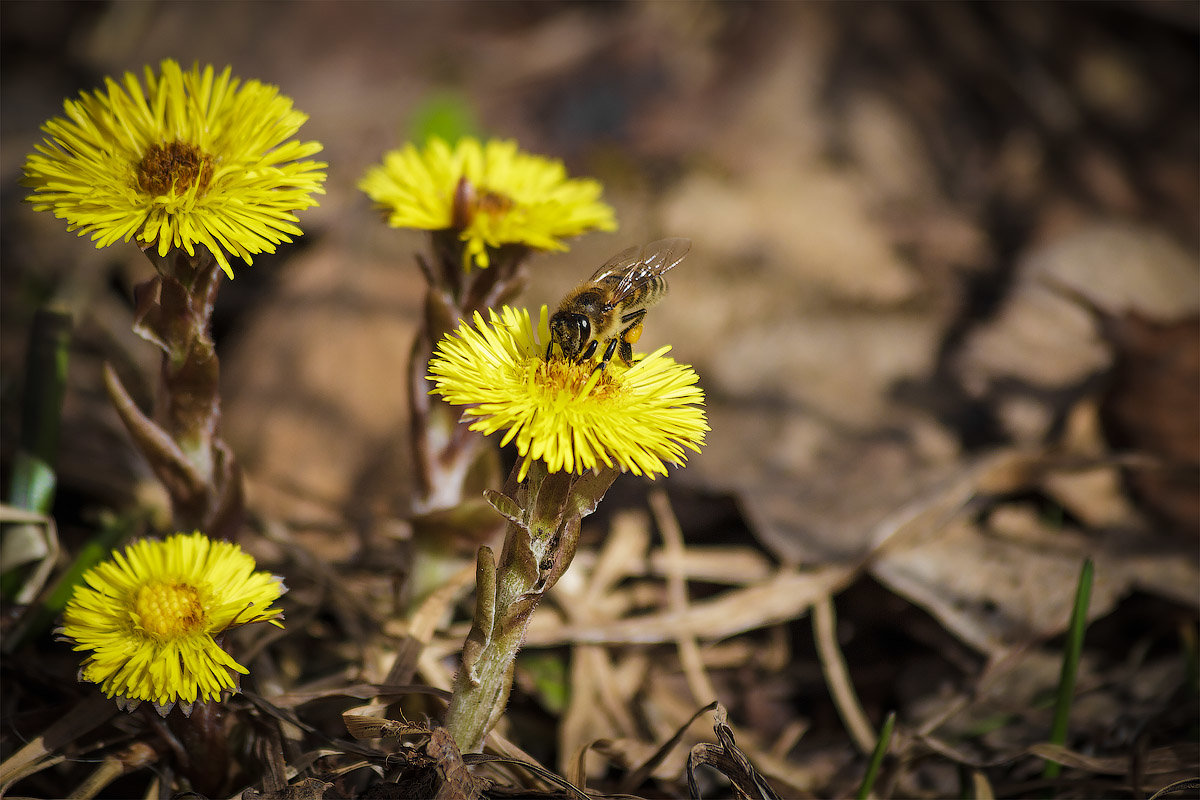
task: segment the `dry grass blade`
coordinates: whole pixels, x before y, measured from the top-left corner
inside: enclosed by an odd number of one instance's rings
[[[972,781],[973,797],[977,800],[994,800],[995,796],[993,789],[985,774],[977,770],[972,770]]]
[[[499,732],[494,728],[487,736],[486,742],[489,752],[484,754],[464,754],[467,764],[485,763],[503,766],[517,766],[534,775],[533,785],[547,790],[554,785],[559,785],[562,779],[546,768],[533,756]]]
[[[0,546],[0,563],[4,563],[6,572],[26,563],[37,563],[37,567],[25,578],[20,589],[12,597],[13,604],[26,605],[32,602],[45,585],[54,567],[59,551],[59,543],[56,524],[53,517],[5,504],[0,504],[0,523],[13,526],[6,531]]]
[[[631,709],[633,693],[627,692],[607,651],[603,647],[592,645],[577,645],[573,651],[571,661],[570,684],[572,691],[571,702],[563,719],[559,740],[564,746],[563,757],[573,757],[571,762],[564,763],[562,771],[577,785],[586,786],[586,771],[581,771],[586,765],[586,753],[601,731],[612,731],[613,735],[632,736],[637,728]]]
[[[685,578],[690,581],[699,581],[721,585],[746,585],[769,578],[774,568],[774,562],[755,549],[745,546],[719,546],[689,545],[679,560]],[[639,568],[647,576],[666,577],[668,568],[667,557],[662,548],[650,552],[645,564]],[[597,555],[589,550],[579,552],[573,563],[573,569],[590,572],[596,568]],[[641,514],[640,510],[624,510],[614,515],[613,528],[617,527],[619,519],[626,514]]]
[[[1129,772],[1131,759],[1127,756],[1105,757],[1089,756],[1058,745],[1048,744],[1040,744],[1029,747],[1027,752],[1067,766],[1099,774],[1124,775]],[[1149,775],[1200,769],[1200,744],[1180,744],[1157,748],[1147,753],[1140,765],[1141,773]]]
[[[813,610],[813,624],[815,641],[822,671],[840,716],[860,752],[868,755],[876,747],[877,737],[859,701],[851,681],[846,663],[837,644],[835,611],[831,597],[826,597],[816,603]]]
[[[107,786],[123,774],[125,770],[119,758],[115,756],[109,756],[103,760],[89,776],[75,789],[68,796],[68,800],[89,800],[94,797]]]
[[[0,764],[0,793],[4,793],[12,783],[50,765],[47,761],[53,753],[62,753],[64,747],[106,721],[118,712],[113,703],[98,693],[92,693],[80,702],[42,733]],[[62,757],[54,757],[55,762]]]
[[[665,492],[660,489],[652,492],[649,501],[664,542],[664,551],[667,569],[667,597],[671,611],[678,614],[685,614],[689,605],[686,584],[683,573],[682,558],[685,551],[682,531]],[[717,698],[717,693],[705,669],[696,637],[682,634],[676,640],[685,676],[694,699],[701,704]]]
[[[129,772],[144,768],[158,761],[158,754],[148,744],[137,742],[120,752],[106,757],[97,767],[69,796],[72,800],[89,800],[97,795],[116,779]]]
[[[649,574],[666,576],[669,569],[679,569],[686,579],[721,584],[749,584],[769,578],[773,567],[771,561],[758,552],[744,547],[689,547],[677,557],[673,557],[662,551],[651,552],[649,563]]]
[[[715,713],[714,731],[719,741],[719,745],[699,744],[694,747],[689,755],[687,769],[689,789],[693,798],[700,797],[694,774],[696,766],[707,765],[718,771],[730,781],[738,797],[750,800],[780,800],[778,796],[735,744],[733,734],[726,723],[726,711],[718,704]]]
[[[645,781],[653,771],[663,760],[680,742],[693,722],[705,713],[719,709],[719,703],[715,701],[697,711],[684,725],[680,726],[674,735],[656,750],[654,754],[641,765],[626,776],[619,788],[619,793],[628,793]]]
[[[468,754],[463,757],[466,764],[472,765],[479,764],[494,764],[515,767],[533,774],[541,782],[547,785],[560,787],[568,794],[581,800],[591,800],[590,796],[576,786],[544,767],[533,761],[489,754]]]
[[[401,720],[394,720],[377,717],[344,713],[342,719],[352,737],[360,740],[409,735],[429,734],[429,730],[426,726]]]
[[[333,738],[301,720],[291,709],[279,706],[251,692],[244,691],[242,695],[253,704],[258,710],[277,721],[294,727],[329,744],[335,753],[350,753],[371,760],[377,760],[379,753],[354,741]],[[341,692],[327,692],[315,696],[322,697],[341,694]],[[291,766],[296,767],[294,761]]]
[[[533,623],[530,627],[526,645],[543,646],[577,643],[650,644],[672,642],[683,634],[705,639],[723,639],[802,616],[818,600],[847,586],[857,574],[854,567],[837,565],[805,570],[790,568],[781,569],[768,579],[724,594],[712,600],[692,603],[686,611],[642,615],[604,624],[574,624],[563,626]]]
[[[419,684],[396,685],[369,683],[358,683],[316,690],[287,692],[273,696],[270,701],[245,690],[243,694],[255,702],[276,709],[291,708],[314,700],[337,696],[364,700],[397,697],[413,694],[423,694],[447,700],[449,695],[447,691]]]
[[[610,653],[603,646],[578,644],[571,651],[569,685],[573,688],[559,727],[560,771],[579,787],[586,787],[586,757],[594,742],[600,739],[633,736],[637,728],[632,711],[632,697],[642,683],[622,679]],[[645,514],[639,511],[618,514],[582,590],[571,594],[564,585],[559,587],[559,603],[571,622],[594,623],[613,619],[612,603],[606,602],[622,579],[641,570],[649,544],[649,525]]]
[[[1152,795],[1148,800],[1157,800],[1184,791],[1200,788],[1200,778],[1189,778],[1183,780],[1177,781],[1164,787]]]
[[[476,566],[472,563],[459,570],[447,583],[431,593],[414,613],[409,623],[407,634],[397,649],[396,656],[385,680],[387,684],[409,684],[416,672],[421,653],[431,640],[440,620],[444,619],[447,610],[473,580]]]

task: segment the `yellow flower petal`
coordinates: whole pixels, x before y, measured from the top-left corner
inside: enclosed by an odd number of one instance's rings
[[[141,539],[86,572],[66,607],[60,633],[74,643],[74,650],[91,651],[80,668],[80,680],[98,683],[107,696],[130,708],[142,701],[153,702],[163,715],[177,702],[188,708],[196,701],[217,700],[225,692],[238,689],[234,674],[248,671],[220,647],[215,638],[227,629],[264,620],[280,626],[281,611],[271,606],[285,590],[280,579],[255,569],[254,559],[232,543],[214,541],[197,532],[172,536],[164,541]]]
[[[543,305],[536,333],[528,311],[504,307],[487,322],[476,312],[473,325],[466,322],[439,342],[429,366],[433,390],[452,404],[467,406],[463,414],[475,418],[469,427],[489,435],[504,430],[502,445],[514,442],[524,461],[519,478],[523,480],[531,458],[544,461],[549,471],[581,472],[603,465],[650,476],[666,475],[666,463],[683,464],[688,449],[698,453],[708,428],[703,407],[704,397],[695,370],[668,357],[666,346],[628,367],[614,360],[600,373],[593,363],[544,358],[549,335],[547,310]]]
[[[567,250],[561,239],[594,230],[610,231],[617,229],[613,210],[599,199],[603,188],[596,180],[568,178],[563,162],[521,152],[513,140],[489,140],[485,143],[470,137],[462,138],[452,147],[436,136],[421,150],[411,143],[385,154],[383,163],[370,168],[358,185],[386,214],[390,226],[428,230],[458,229],[464,248],[465,267],[488,267],[490,251],[511,243],[541,250]]]
[[[231,278],[230,256],[252,263],[253,254],[271,251],[301,232],[294,212],[317,204],[313,194],[323,194],[324,163],[307,159],[321,150],[321,144],[290,139],[307,119],[276,87],[253,80],[241,84],[228,67],[217,76],[211,66],[183,71],[174,60],[163,60],[158,74],[146,66],[142,80],[127,72],[122,83],[106,78],[104,89],[64,102],[64,114],[43,124],[46,137],[25,160],[23,184],[34,191],[26,198],[38,210],[50,210],[81,235],[89,234],[98,248],[133,238],[163,255],[175,247],[194,255],[196,244],[208,249]]]

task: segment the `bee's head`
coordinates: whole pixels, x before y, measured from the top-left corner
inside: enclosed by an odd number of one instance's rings
[[[552,344],[557,343],[566,359],[576,358],[588,343],[591,335],[591,324],[584,314],[565,312],[559,312],[552,317],[549,324]]]

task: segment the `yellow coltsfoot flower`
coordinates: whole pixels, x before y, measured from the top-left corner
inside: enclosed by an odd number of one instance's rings
[[[307,119],[278,88],[252,79],[243,84],[227,68],[217,76],[211,66],[183,71],[174,60],[163,60],[158,73],[146,66],[143,81],[126,72],[122,84],[108,77],[104,89],[64,102],[64,114],[42,125],[47,137],[25,160],[23,184],[34,191],[27,198],[37,210],[50,210],[81,235],[90,234],[98,248],[135,237],[144,249],[155,248],[160,258],[176,247],[194,256],[197,245],[207,249],[231,278],[230,255],[252,264],[252,254],[268,252],[302,232],[294,212],[317,204],[312,195],[323,193],[324,163],[306,159],[323,149],[319,143],[290,139]]]
[[[523,461],[518,478],[524,480],[532,459],[544,461],[548,471],[580,473],[603,465],[653,477],[666,474],[666,463],[682,464],[686,448],[698,453],[708,428],[703,407],[704,397],[695,370],[666,356],[667,346],[627,366],[614,359],[601,372],[593,362],[544,357],[549,339],[548,311],[543,305],[536,332],[528,311],[504,307],[487,322],[476,312],[473,326],[464,321],[457,331],[441,339],[428,367],[435,392],[452,404],[467,406],[463,414],[476,418],[469,427],[488,435],[505,429],[501,445],[514,442]]]
[[[563,162],[522,152],[513,140],[489,140],[483,143],[472,137],[461,138],[452,148],[445,140],[433,137],[422,150],[410,143],[385,155],[383,163],[370,168],[358,185],[386,213],[389,226],[427,230],[456,230],[463,245],[465,268],[489,266],[489,251],[511,243],[549,252],[567,250],[561,239],[594,230],[611,231],[617,228],[612,208],[600,200],[601,184],[591,179],[568,179]]]
[[[271,606],[285,590],[281,579],[255,569],[255,560],[233,543],[212,540],[198,532],[171,536],[163,541],[146,539],[135,542],[108,560],[87,571],[64,610],[64,624],[57,632],[74,643],[74,650],[91,652],[80,667],[79,680],[97,683],[109,698],[116,698],[118,706],[132,710],[142,701],[150,701],[164,717],[177,702],[187,715],[195,701],[209,702],[238,689],[236,674],[249,671],[222,649],[216,638],[226,631],[245,624],[266,621],[281,627],[282,610]]]

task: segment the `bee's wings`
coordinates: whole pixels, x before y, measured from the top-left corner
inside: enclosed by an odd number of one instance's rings
[[[640,285],[650,279],[663,274],[680,263],[690,250],[692,240],[685,238],[670,238],[649,243],[643,249],[634,246],[622,251],[600,267],[591,277],[592,283],[616,277],[617,281],[609,304],[619,303]]]

